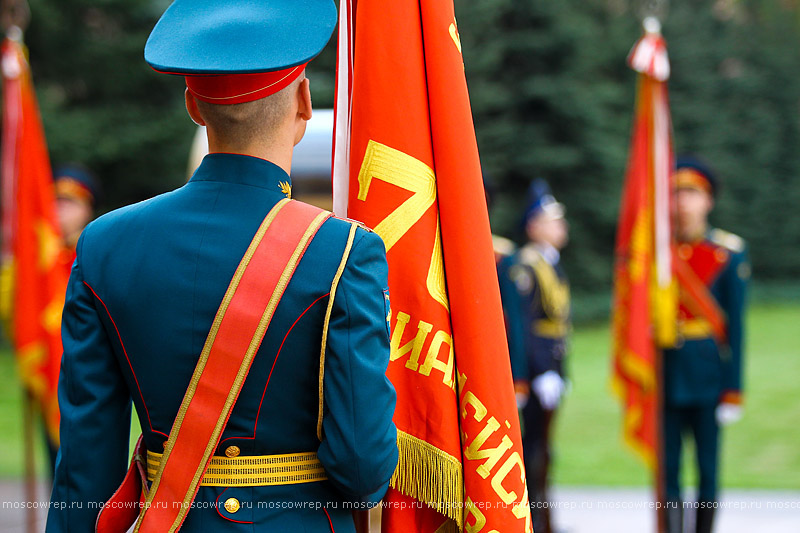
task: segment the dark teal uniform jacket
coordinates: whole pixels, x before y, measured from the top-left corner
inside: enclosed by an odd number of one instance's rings
[[[664,360],[665,400],[668,405],[677,406],[715,405],[725,396],[739,396],[742,388],[742,363],[743,323],[746,285],[750,275],[750,268],[744,241],[740,237],[714,228],[709,232],[707,238],[693,244],[680,244],[677,252],[683,261],[687,261],[697,277],[703,282],[723,313],[727,324],[727,341],[723,344],[718,343],[710,333],[684,332],[682,324],[695,322],[699,319],[682,302],[679,311],[679,346],[665,351]]]
[[[527,382],[548,371],[555,371],[564,378],[565,372],[564,359],[567,351],[566,340],[570,327],[570,298],[569,285],[564,271],[559,262],[551,266],[534,245],[529,243],[501,261],[498,268],[501,293],[506,321],[512,371],[515,382]]]
[[[161,453],[219,305],[235,269],[265,215],[289,191],[289,176],[269,161],[241,155],[208,154],[190,181],[180,189],[105,215],[87,227],[79,243],[66,298],[62,330],[64,350],[59,388],[62,437],[46,531],[93,532],[99,503],[107,500],[121,482],[129,461],[128,448],[132,399],[148,450]],[[392,420],[396,393],[385,375],[389,357],[387,270],[384,245],[377,235],[359,227],[334,298],[324,365],[322,440],[317,438],[320,354],[324,320],[332,281],[342,259],[351,222],[329,218],[311,242],[283,296],[238,398],[215,454],[223,456],[230,445],[239,446],[242,456],[316,451],[329,479],[310,483],[256,487],[201,487],[181,531],[354,531],[349,505],[378,501],[383,495],[397,463],[396,430]],[[221,504],[232,496],[240,501],[240,510],[230,514]]]

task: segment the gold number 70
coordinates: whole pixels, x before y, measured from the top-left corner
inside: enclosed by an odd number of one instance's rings
[[[414,194],[402,203],[374,228],[375,232],[383,238],[387,253],[426,212],[436,200],[436,181],[434,171],[426,164],[400,151],[370,139],[358,177],[359,185],[358,200],[366,201],[372,180],[376,179],[400,187]],[[445,307],[449,307],[445,284],[438,213],[434,246],[426,282],[430,295]]]

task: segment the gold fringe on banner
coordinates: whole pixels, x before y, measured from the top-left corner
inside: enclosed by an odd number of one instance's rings
[[[463,510],[464,486],[462,464],[457,458],[416,437],[398,430],[399,461],[390,483],[393,488],[432,507],[438,512],[455,521],[459,529],[463,528]]]

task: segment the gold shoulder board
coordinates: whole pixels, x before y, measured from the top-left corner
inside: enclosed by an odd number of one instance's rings
[[[720,229],[713,229],[710,233],[709,237],[712,242],[729,250],[735,252],[742,252],[745,247],[745,241],[737,235]]]

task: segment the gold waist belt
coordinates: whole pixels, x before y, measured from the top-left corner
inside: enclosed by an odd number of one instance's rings
[[[679,321],[677,330],[680,337],[689,340],[703,339],[711,337],[714,335],[713,329],[710,323],[704,319],[691,319],[684,321]]]
[[[558,321],[546,319],[540,319],[535,322],[533,330],[536,335],[543,337],[557,339],[567,336],[570,330],[569,323],[562,321]]]
[[[285,485],[313,482],[327,479],[326,473],[315,452],[304,452],[304,453],[258,456],[241,456],[232,458],[217,456],[212,457],[209,467],[200,482],[200,486],[218,486],[231,487]],[[155,479],[163,454],[147,451],[147,478],[151,482]]]

